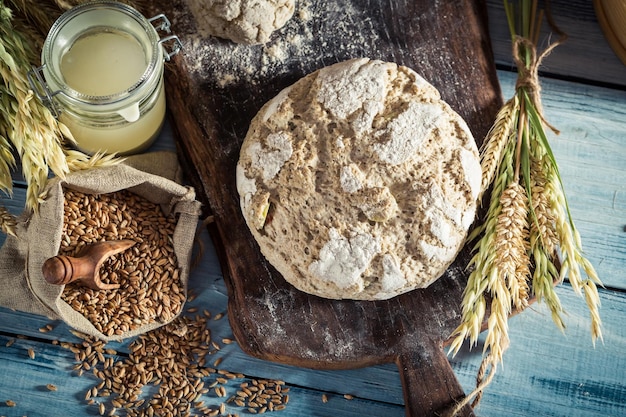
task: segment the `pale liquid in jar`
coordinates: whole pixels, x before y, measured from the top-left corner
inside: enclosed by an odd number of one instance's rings
[[[98,32],[80,37],[63,56],[61,60],[61,72],[68,86],[80,93],[93,96],[105,96],[122,92],[134,85],[140,78],[147,67],[144,51],[138,41],[131,36],[122,32],[113,31]]]
[[[77,39],[61,60],[61,72],[67,85],[79,93],[94,96],[106,96],[121,93],[137,83],[147,68],[145,53],[137,40],[128,34],[117,31],[105,31],[88,34]],[[88,153],[103,151],[110,153],[129,153],[141,151],[158,135],[164,119],[165,111],[165,94],[161,85],[155,105],[137,120],[108,127],[92,126],[86,121],[82,121],[62,113],[60,119],[69,129],[81,150]]]
[[[158,135],[163,124],[166,106],[165,92],[161,86],[155,105],[137,121],[118,126],[114,126],[106,128],[98,127],[93,127],[68,117],[62,112],[60,119],[68,128],[74,137],[78,148],[85,153],[94,154],[101,151],[108,153],[127,154],[140,152],[146,149]]]

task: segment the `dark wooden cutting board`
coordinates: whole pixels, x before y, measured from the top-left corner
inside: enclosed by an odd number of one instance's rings
[[[452,405],[464,395],[441,347],[460,321],[462,291],[466,282],[469,251],[465,249],[445,275],[428,288],[414,291],[387,301],[368,302],[327,300],[299,292],[284,280],[262,256],[242,217],[235,182],[235,169],[240,147],[251,119],[264,103],[299,78],[324,66],[350,58],[367,57],[395,62],[412,68],[438,88],[443,98],[464,117],[478,141],[485,135],[502,103],[488,35],[484,1],[469,0],[405,1],[400,0],[344,1],[305,0],[298,2],[296,13],[285,28],[274,34],[272,42],[263,46],[244,46],[202,35],[202,27],[185,2],[158,0],[153,3],[154,12],[163,12],[172,20],[174,32],[183,40],[186,50],[168,65],[166,80],[169,110],[181,161],[200,198],[214,215],[215,222],[210,228],[218,250],[229,293],[229,317],[235,337],[243,350],[256,357],[304,367],[331,369],[351,368],[396,361],[402,379],[408,416],[434,416]],[[461,414],[474,415],[467,406]]]

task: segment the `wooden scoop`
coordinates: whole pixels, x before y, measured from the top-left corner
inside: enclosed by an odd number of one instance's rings
[[[118,241],[108,241],[95,243],[87,246],[80,257],[73,257],[60,255],[47,259],[42,266],[42,271],[45,279],[48,283],[58,285],[63,285],[80,280],[85,285],[95,290],[107,290],[120,288],[120,284],[105,284],[100,279],[99,270],[104,261],[111,256],[124,251],[132,246],[137,242],[130,240],[120,240]]]

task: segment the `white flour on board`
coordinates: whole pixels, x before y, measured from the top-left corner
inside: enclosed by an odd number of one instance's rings
[[[284,27],[274,33],[270,41],[263,45],[244,45],[217,38],[203,37],[200,30],[194,30],[184,39],[186,60],[189,71],[201,74],[220,88],[243,83],[251,85],[262,83],[269,77],[291,72],[290,64],[309,61],[311,56],[321,54],[320,50],[332,47],[335,54],[341,52],[348,57],[361,56],[364,45],[377,43],[377,35],[372,36],[373,30],[366,39],[361,26],[364,22],[354,23],[363,13],[366,25],[370,21],[365,15],[366,10],[357,10],[355,6],[349,2],[322,2],[314,7],[310,0],[297,1],[295,14]],[[323,20],[338,15],[350,18],[332,23],[333,35],[342,40],[341,44],[333,45],[331,40],[320,38],[320,33],[313,33],[320,24],[329,24]],[[189,14],[178,14],[173,17],[174,28],[191,24]]]

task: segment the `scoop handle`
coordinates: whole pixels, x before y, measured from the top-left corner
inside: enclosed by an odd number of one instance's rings
[[[64,255],[58,255],[46,260],[42,266],[42,271],[44,278],[48,283],[56,285],[64,285],[81,279],[90,288],[103,290],[119,288],[119,284],[105,284],[101,282],[99,274],[100,267],[107,258],[113,255],[121,252],[133,246],[136,242],[132,240],[119,240],[117,241],[106,241],[94,243],[86,247],[80,257],[72,257]]]
[[[56,285],[64,285],[80,279],[93,277],[95,270],[95,264],[92,258],[87,256],[78,258],[63,255],[59,255],[48,259],[44,263],[42,267],[43,276],[48,283]]]

